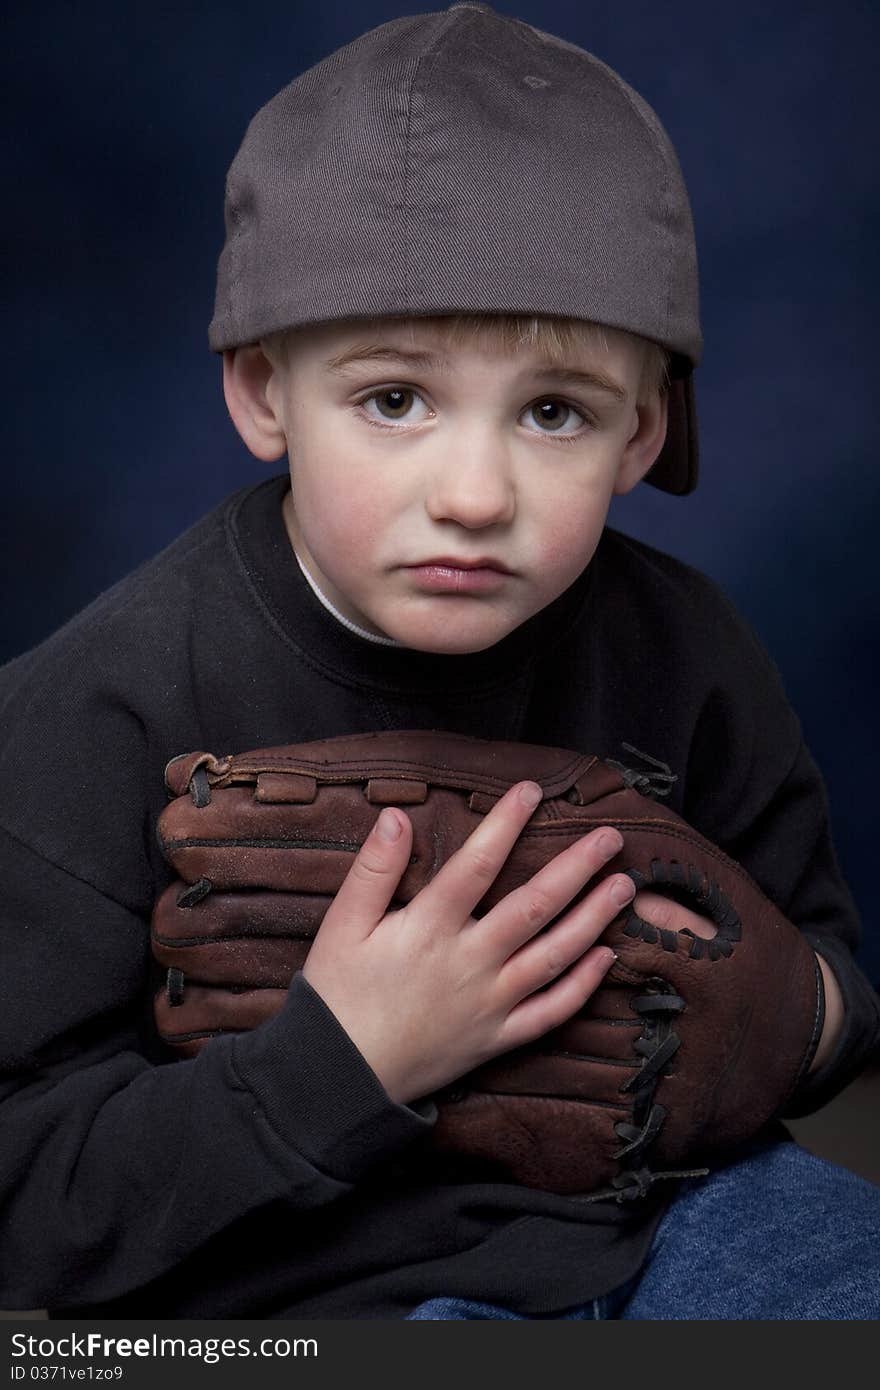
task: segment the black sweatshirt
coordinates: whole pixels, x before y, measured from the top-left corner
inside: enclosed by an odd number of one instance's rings
[[[608,527],[584,575],[554,603],[486,652],[447,656],[377,645],[345,629],[318,601],[296,563],[281,518],[284,477],[237,494],[36,648],[0,670],[2,899],[0,1154],[0,1307],[48,1306],[58,1316],[399,1318],[425,1297],[444,1294],[478,1297],[526,1313],[558,1311],[623,1283],[639,1267],[673,1185],[658,1183],[642,1202],[589,1204],[425,1163],[414,1143],[432,1124],[432,1106],[394,1104],[319,996],[297,975],[280,1015],[252,1033],[213,1040],[193,1061],[172,1060],[153,1036],[148,926],[152,902],[170,878],[154,840],[167,760],[189,750],[232,751],[383,728],[433,728],[575,748],[627,761],[623,741],[669,764],[678,777],[668,803],[743,865],[834,968],[846,1002],[846,1024],[835,1054],[802,1087],[788,1113],[800,1115],[823,1104],[853,1076],[880,1036],[877,996],[852,960],[859,920],[834,858],[823,786],[772,661],[715,583],[683,563]]]

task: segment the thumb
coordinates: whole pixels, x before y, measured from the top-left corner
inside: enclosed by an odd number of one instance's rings
[[[322,930],[330,918],[337,924],[351,924],[360,936],[367,936],[384,917],[401,877],[408,864],[412,845],[412,826],[408,816],[397,808],[385,807],[362,846],[322,923]]]

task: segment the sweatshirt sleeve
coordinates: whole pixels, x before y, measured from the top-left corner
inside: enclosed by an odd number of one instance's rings
[[[844,1009],[843,1026],[835,1048],[820,1068],[804,1076],[783,1114],[784,1119],[806,1115],[826,1104],[856,1076],[880,1045],[880,997],[855,960],[862,927],[858,909],[840,872],[832,838],[824,780],[806,745],[801,740],[792,769],[777,790],[764,815],[762,857],[765,875],[773,875],[774,824],[784,825],[786,856],[778,855],[787,870],[774,900],[831,968],[840,986]]]
[[[251,1034],[215,1040],[191,1061],[152,1065],[138,1048],[145,925],[121,906],[45,862],[5,833],[0,841],[4,886],[4,1007],[1,1019],[0,1169],[4,1216],[0,1306],[17,1308],[105,1301],[155,1278],[244,1214],[278,1199],[302,1209],[319,1207],[348,1192],[368,1169],[430,1127],[431,1118],[391,1101],[349,1037],[299,973],[279,1014]]]
[[[142,1046],[148,925],[140,916],[43,858],[4,831],[0,846],[4,892],[0,928],[4,1005],[0,1019],[0,1186],[3,1208],[0,1305],[9,1309],[104,1302],[156,1278],[247,1212],[277,1199],[304,1210],[318,1208],[349,1192],[370,1167],[430,1128],[435,1114],[395,1104],[332,1014],[300,974],[295,976],[285,1006],[275,1018],[250,1034],[214,1040],[193,1060],[153,1064]]]
[[[746,868],[757,883],[831,967],[840,985],[846,1015],[837,1045],[821,1067],[804,1077],[785,1109],[784,1118],[806,1115],[826,1104],[855,1077],[880,1046],[880,997],[855,960],[862,930],[859,912],[840,870],[835,850],[824,779],[804,740],[801,725],[788,700],[779,671],[754,632],[719,589],[714,591],[721,606],[717,625],[726,637],[724,655],[716,657],[715,679],[700,711],[688,759],[686,817]]]

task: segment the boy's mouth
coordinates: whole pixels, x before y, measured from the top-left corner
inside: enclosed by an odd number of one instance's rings
[[[437,592],[485,592],[502,586],[505,579],[510,573],[500,562],[487,558],[468,560],[445,557],[433,559],[422,564],[406,567],[408,573],[419,588]]]
[[[441,568],[453,570],[472,570],[483,569],[492,570],[504,574],[511,573],[502,562],[491,557],[482,557],[470,559],[444,556],[430,559],[408,568]]]

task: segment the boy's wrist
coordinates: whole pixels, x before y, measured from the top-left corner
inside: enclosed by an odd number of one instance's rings
[[[814,952],[822,975],[825,994],[825,1007],[824,1020],[821,1037],[809,1069],[808,1075],[819,1069],[833,1052],[841,1033],[844,1017],[844,1003],[837,979],[829,965],[818,952]]]

